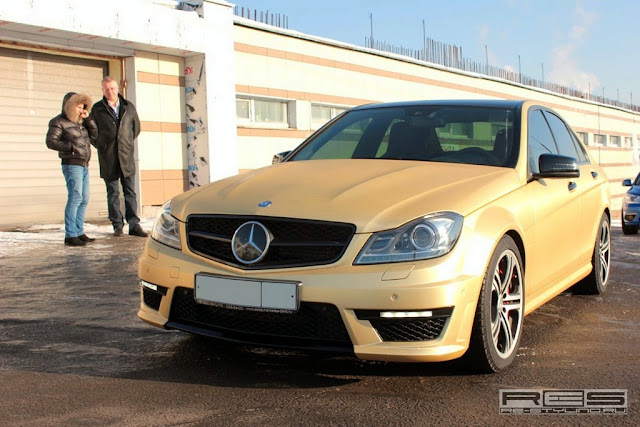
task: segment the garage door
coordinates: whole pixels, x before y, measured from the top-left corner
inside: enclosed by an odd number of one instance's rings
[[[66,189],[57,152],[47,149],[45,141],[49,120],[61,112],[62,98],[68,91],[88,93],[94,102],[102,97],[101,80],[106,75],[108,67],[105,61],[83,59],[12,49],[0,48],[0,227],[25,223],[48,224],[63,221],[66,198]],[[106,216],[106,195],[103,181],[99,177],[97,153],[93,150],[90,166],[91,194],[86,219]]]

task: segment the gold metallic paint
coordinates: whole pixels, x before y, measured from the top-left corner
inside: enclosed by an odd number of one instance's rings
[[[385,160],[324,160],[281,163],[233,177],[181,194],[172,200],[171,213],[179,219],[183,250],[178,252],[149,238],[139,261],[138,276],[145,281],[167,287],[168,291],[157,312],[141,304],[138,314],[144,321],[157,326],[166,323],[175,286],[193,288],[195,274],[202,272],[248,278],[301,281],[300,301],[331,303],[338,308],[352,340],[356,357],[375,360],[424,362],[448,360],[461,356],[467,349],[482,281],[492,253],[502,236],[509,233],[521,247],[525,276],[525,314],[530,312],[569,287],[591,271],[591,254],[601,214],[608,211],[610,203],[606,177],[599,166],[593,163],[581,166],[581,178],[555,178],[528,180],[526,143],[521,147],[516,169],[471,165]],[[246,271],[216,262],[190,252],[187,247],[184,221],[192,214],[208,213],[290,217],[351,223],[357,225],[356,233],[342,258],[332,265],[293,268]],[[434,259],[393,264],[353,265],[354,260],[372,233],[395,228],[418,217],[437,211],[454,211],[464,216],[463,229],[456,245],[447,255]],[[422,342],[383,342],[368,321],[357,320],[353,309],[423,310],[455,307],[439,339]],[[527,141],[527,101],[521,120],[521,141]],[[257,207],[264,199],[273,202],[268,208]],[[568,190],[571,181],[578,183],[577,192]],[[180,268],[178,278],[172,275],[173,268]]]

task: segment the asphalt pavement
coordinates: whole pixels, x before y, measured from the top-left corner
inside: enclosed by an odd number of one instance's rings
[[[41,425],[411,425],[640,425],[640,236],[623,236],[618,225],[612,230],[613,268],[608,291],[604,296],[583,296],[566,292],[525,318],[523,337],[517,359],[507,371],[491,375],[475,375],[456,362],[428,364],[401,364],[361,361],[346,357],[225,345],[177,331],[165,331],[145,324],[136,317],[139,301],[137,260],[146,239],[128,236],[116,238],[103,225],[91,230],[99,240],[81,249],[63,246],[59,228],[22,230],[0,235],[0,401],[0,424],[12,426]],[[597,389],[627,390],[627,415],[500,415],[498,406],[500,389],[576,390]]]

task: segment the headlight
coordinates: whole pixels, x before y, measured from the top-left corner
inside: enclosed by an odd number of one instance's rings
[[[157,216],[155,220],[151,234],[151,236],[154,240],[176,249],[181,250],[181,244],[179,232],[179,221],[172,216],[170,212],[170,200],[162,206],[162,211]]]
[[[627,194],[625,197],[625,200],[627,204],[638,203],[640,203],[640,196],[636,195]]]
[[[454,246],[462,229],[463,217],[457,213],[449,212],[440,212],[423,217],[404,225],[398,229],[376,233],[371,236],[356,258],[355,264],[372,264],[420,260],[438,257],[447,254]]]

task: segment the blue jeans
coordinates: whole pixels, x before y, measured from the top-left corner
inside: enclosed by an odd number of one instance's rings
[[[67,202],[65,208],[65,238],[78,237],[84,234],[84,221],[90,193],[89,174],[88,167],[73,165],[66,165],[62,164],[62,170],[66,183],[68,195]]]
[[[124,226],[124,218],[131,228],[139,223],[140,219],[137,215],[137,197],[135,191],[135,178],[133,177],[122,177],[113,181],[105,181],[107,193],[108,213],[109,220],[112,222],[114,229],[120,227]],[[124,193],[125,209],[125,214],[123,218],[120,206],[120,199],[119,184],[121,184]]]

